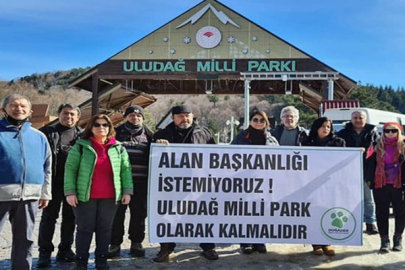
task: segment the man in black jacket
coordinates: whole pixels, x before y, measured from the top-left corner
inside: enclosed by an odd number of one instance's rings
[[[209,130],[193,122],[193,114],[191,108],[185,105],[177,106],[172,108],[172,116],[173,122],[169,124],[166,128],[155,133],[154,138],[154,142],[168,145],[172,143],[201,144],[215,144],[215,140]],[[158,254],[153,260],[156,262],[168,262],[170,254],[173,253],[176,243],[160,243],[161,248]],[[209,260],[218,260],[218,255],[214,249],[216,244],[210,243],[201,243],[200,246],[203,250],[202,256]]]
[[[71,262],[75,261],[75,255],[71,248],[73,241],[75,226],[75,219],[72,208],[67,202],[65,198],[63,189],[65,165],[68,153],[77,140],[81,137],[82,128],[76,126],[81,114],[80,110],[76,105],[70,104],[61,104],[58,109],[58,114],[59,122],[55,127],[51,126],[47,126],[40,129],[46,136],[50,145],[52,156],[52,199],[49,203],[48,207],[43,210],[39,230],[38,242],[39,250],[39,258],[37,262],[37,268],[41,268],[50,267],[51,263],[51,255],[54,249],[54,245],[52,243],[52,239],[54,234],[56,221],[59,215],[60,208],[62,203],[61,241],[58,247],[59,250],[56,257],[57,260]]]
[[[345,140],[347,147],[360,147],[363,151],[363,172],[365,172],[366,165],[366,161],[365,157],[368,149],[377,139],[379,135],[375,126],[367,123],[367,116],[364,111],[359,110],[353,112],[351,116],[351,122],[346,124],[344,129],[340,130],[337,135]],[[375,225],[376,219],[375,210],[375,206],[371,191],[367,184],[364,184],[364,220],[366,224],[366,233],[371,234],[376,234],[378,233],[377,229]]]
[[[132,166],[132,172],[134,187],[134,192],[129,205],[130,211],[130,220],[128,232],[131,243],[130,251],[132,256],[139,257],[145,257],[145,251],[142,245],[145,235],[145,220],[147,216],[148,173],[150,145],[153,137],[153,133],[144,123],[145,116],[142,107],[135,105],[126,109],[124,115],[126,122],[120,126],[116,128],[116,139],[121,142],[128,152]],[[121,204],[118,209],[114,221],[112,231],[108,256],[109,258],[119,255],[121,250],[120,247],[123,241],[125,213],[128,206]]]

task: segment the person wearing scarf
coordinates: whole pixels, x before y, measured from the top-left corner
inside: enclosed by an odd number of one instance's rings
[[[132,170],[132,178],[134,189],[129,205],[120,204],[114,219],[108,254],[109,258],[119,256],[121,251],[121,245],[124,239],[125,229],[124,225],[125,221],[127,208],[130,209],[128,233],[128,237],[131,241],[130,254],[135,257],[145,257],[145,250],[142,245],[145,235],[146,228],[145,221],[147,214],[148,186],[149,160],[150,145],[154,134],[145,124],[145,114],[143,108],[138,105],[133,105],[125,109],[124,117],[126,122],[116,128],[116,138],[124,146],[128,153],[131,162]]]
[[[279,144],[276,138],[271,135],[269,131],[267,131],[270,125],[267,115],[264,111],[254,110],[250,115],[250,124],[248,128],[239,133],[231,143],[231,144],[250,145],[261,145],[278,146]],[[262,253],[266,253],[267,251],[265,244],[256,244],[242,243],[240,246],[243,254],[250,254],[254,252]]]
[[[393,122],[386,122],[383,127],[383,135],[377,141],[375,145],[368,150],[367,157],[370,161],[366,173],[366,182],[373,190],[373,194],[376,205],[376,210],[377,224],[381,240],[380,253],[388,253],[390,249],[389,230],[389,221],[390,205],[392,205],[395,217],[395,229],[393,239],[393,251],[402,251],[402,235],[405,225],[405,202],[403,198],[403,176],[402,172],[404,161],[405,146],[402,134],[402,127],[399,123]]]
[[[335,135],[333,127],[332,120],[326,117],[322,117],[315,120],[312,124],[308,139],[301,144],[304,146],[331,147],[345,147],[346,145],[345,140]],[[325,245],[313,244],[313,254],[318,255],[322,255],[324,254],[328,256],[334,256],[335,252],[333,247],[329,245]]]

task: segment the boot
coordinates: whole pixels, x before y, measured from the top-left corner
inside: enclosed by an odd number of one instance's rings
[[[217,260],[219,257],[215,250],[213,249],[207,249],[202,252],[202,256],[207,259],[210,260]]]
[[[333,247],[329,245],[323,245],[322,248],[324,254],[328,256],[335,256],[335,252]]]
[[[95,260],[96,270],[106,270],[110,269],[109,265],[107,261],[107,256],[105,255],[99,255],[101,256],[96,256]]]
[[[107,256],[108,258],[112,258],[115,257],[120,256],[120,252],[121,250],[120,245],[110,245],[108,251]]]
[[[389,253],[390,245],[390,240],[386,238],[382,238],[381,241],[380,253]]]
[[[76,256],[76,268],[74,269],[79,270],[87,270],[88,258],[78,256],[77,258]]]
[[[323,255],[323,251],[322,246],[318,245],[313,245],[313,249],[312,253],[315,255]]]
[[[379,233],[378,232],[376,225],[374,224],[367,223],[366,226],[366,230],[365,232],[370,235],[374,235]]]
[[[51,252],[45,251],[40,251],[39,256],[39,258],[37,262],[37,268],[47,268],[51,266]]]
[[[145,255],[145,249],[143,249],[143,247],[141,243],[132,243],[131,245],[130,252],[132,256],[137,257],[144,257]]]
[[[173,254],[173,250],[170,250],[170,248],[169,244],[166,244],[162,243],[161,246],[160,250],[156,256],[153,260],[155,262],[161,263],[162,262],[169,262],[169,257],[172,252]]]
[[[66,249],[68,250],[59,250],[57,254],[56,259],[59,261],[74,262],[76,258],[76,254],[70,249]]]
[[[255,251],[259,253],[262,253],[263,254],[267,252],[267,250],[265,244],[253,244],[253,251]]]
[[[402,251],[403,247],[402,246],[402,236],[394,236],[393,239],[393,251]]]
[[[252,245],[248,245],[244,244],[245,245],[241,245],[241,248],[242,254],[247,254],[245,255],[252,254],[254,251]]]

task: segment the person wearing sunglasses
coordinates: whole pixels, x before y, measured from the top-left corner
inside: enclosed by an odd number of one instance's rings
[[[255,110],[250,113],[249,121],[249,127],[238,134],[230,144],[245,145],[258,145],[279,146],[278,142],[275,137],[272,136],[268,130],[270,123],[268,119],[267,114],[263,111],[259,110]],[[266,253],[267,251],[265,244],[259,244],[241,243],[240,246],[242,254],[251,254],[255,252],[262,253]]]
[[[110,240],[113,221],[120,202],[124,204],[129,204],[133,190],[132,174],[130,161],[126,149],[114,138],[115,132],[112,122],[107,115],[100,114],[92,117],[86,126],[81,140],[77,141],[69,153],[65,168],[65,174],[64,191],[67,201],[73,208],[76,218],[77,231],[76,236],[76,269],[87,269],[90,246],[94,231],[96,235],[96,242],[95,257],[96,269],[109,269],[107,261],[108,248]]]
[[[298,125],[299,117],[299,111],[293,106],[287,106],[282,109],[280,114],[280,118],[282,123],[270,131],[272,135],[276,138],[280,145],[293,146],[301,146],[302,142],[306,140],[308,136],[307,130],[304,128]]]
[[[376,127],[373,125],[367,123],[367,116],[365,112],[361,110],[355,110],[351,115],[351,121],[345,124],[344,128],[337,133],[337,135],[345,140],[347,147],[357,147],[363,149],[363,173],[365,173],[367,164],[366,155],[367,149],[378,139],[379,135]],[[368,185],[364,182],[363,191],[363,197],[364,217],[363,219],[366,226],[366,230],[364,232],[370,235],[379,234],[375,224],[376,220],[375,205],[371,190]]]
[[[264,111],[260,110],[255,110],[250,113],[249,122],[249,127],[238,134],[231,143],[232,144],[255,145],[265,145],[278,146],[279,144],[276,138],[272,136],[268,130],[270,127],[270,123],[268,119],[267,115]]]
[[[311,127],[309,135],[307,140],[303,142],[302,146],[330,147],[345,147],[345,141],[341,138],[335,135],[333,127],[332,120],[326,117],[322,117],[315,120],[314,121]],[[318,255],[322,255],[324,254],[328,256],[334,256],[335,252],[332,246],[326,245],[313,244],[313,254]]]
[[[399,123],[393,122],[388,122],[383,125],[383,135],[369,149],[367,154],[368,164],[365,177],[366,183],[373,189],[373,193],[376,206],[376,211],[377,225],[381,240],[380,253],[388,253],[390,249],[389,226],[390,205],[392,205],[395,218],[395,224],[393,240],[393,251],[402,251],[402,235],[405,225],[405,202],[403,197],[404,177],[403,171],[404,167],[405,143],[402,134],[402,127]]]

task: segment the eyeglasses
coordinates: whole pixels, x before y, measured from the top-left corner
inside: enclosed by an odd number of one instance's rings
[[[101,126],[106,128],[110,126],[109,125],[105,123],[103,124],[98,123],[94,123],[94,125],[92,126],[97,127],[101,127]]]
[[[265,119],[262,119],[254,118],[251,120],[255,123],[265,123]]]
[[[294,118],[297,116],[293,115],[289,115],[291,114],[287,115],[282,115],[282,118]]]
[[[397,129],[384,129],[384,131],[382,132],[387,133],[398,133],[399,130]]]

